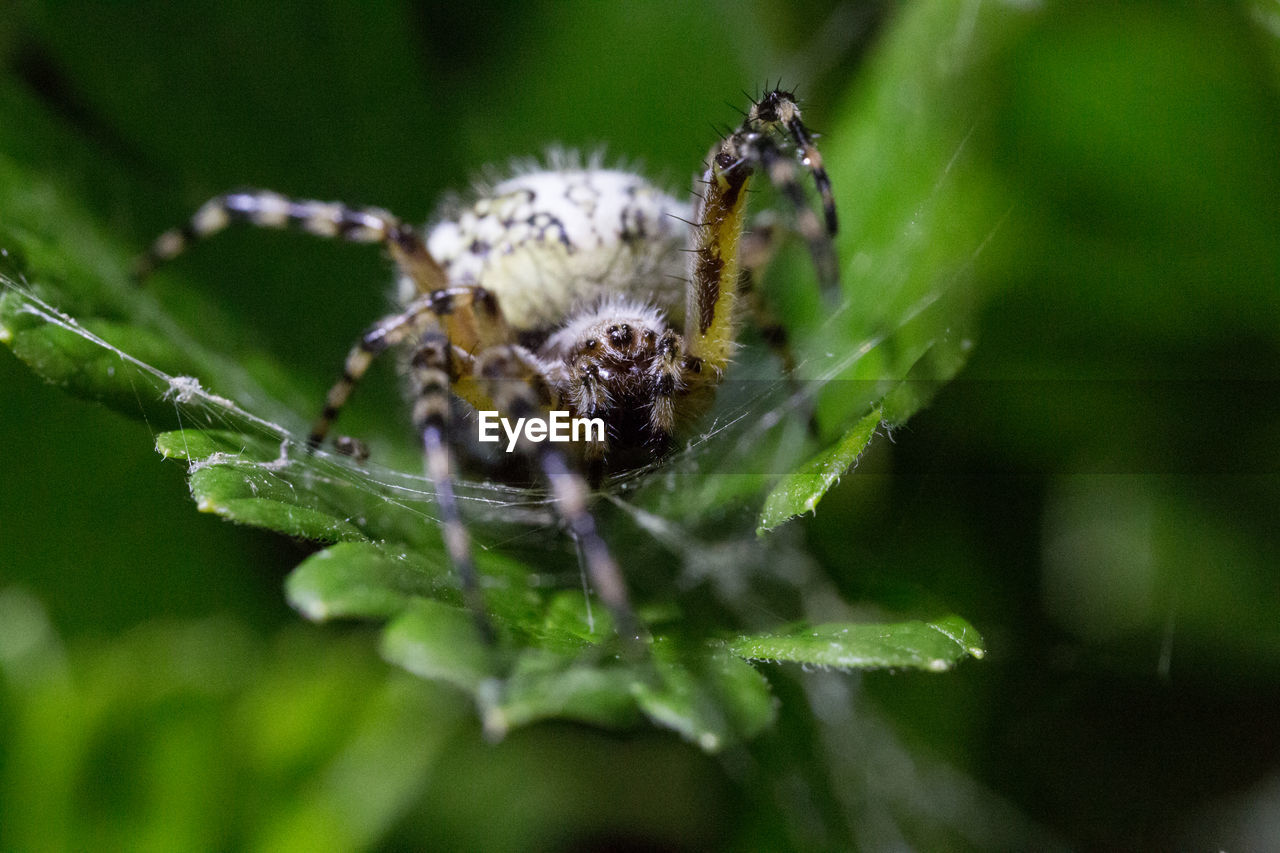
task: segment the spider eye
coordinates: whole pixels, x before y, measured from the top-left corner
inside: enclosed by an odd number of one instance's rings
[[[629,325],[625,324],[619,324],[609,328],[608,332],[610,341],[615,347],[621,348],[629,346],[632,342],[632,331]]]

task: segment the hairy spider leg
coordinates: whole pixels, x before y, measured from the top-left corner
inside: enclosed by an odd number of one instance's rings
[[[582,555],[591,584],[612,615],[617,633],[622,639],[627,655],[637,659],[643,657],[643,630],[631,604],[621,569],[600,534],[587,504],[590,491],[586,477],[572,466],[566,456],[550,442],[533,443],[522,435],[517,444],[517,450],[536,463],[551,489],[556,510],[576,541]],[[534,357],[520,346],[495,347],[477,357],[477,371],[498,411],[511,418],[543,417],[553,403],[553,396],[541,366]]]
[[[384,243],[403,275],[410,278],[421,295],[402,312],[383,318],[363,335],[345,359],[342,376],[327,394],[324,409],[309,433],[308,447],[313,449],[322,443],[345,402],[376,357],[391,347],[418,339],[411,361],[416,394],[414,421],[423,441],[426,470],[435,485],[442,532],[449,558],[458,574],[464,598],[482,636],[491,642],[495,635],[486,613],[466,529],[462,522],[453,488],[451,456],[447,448],[449,380],[459,380],[459,393],[475,405],[483,406],[487,400],[460,370],[474,364],[471,351],[509,341],[511,333],[491,293],[477,287],[446,287],[446,274],[428,251],[418,234],[391,214],[377,208],[352,208],[342,204],[291,199],[269,191],[250,190],[225,194],[206,202],[184,226],[162,233],[135,265],[135,277],[141,280],[160,264],[178,256],[195,242],[217,233],[236,221],[261,227],[285,229],[295,228],[315,235],[361,243]],[[454,346],[451,337],[461,340],[463,347]]]
[[[453,487],[453,456],[449,448],[450,384],[458,372],[452,357],[453,347],[443,330],[433,329],[423,335],[411,358],[411,373],[414,390],[413,423],[422,440],[427,474],[434,486],[436,503],[441,515],[440,524],[446,550],[459,578],[465,603],[483,640],[491,645],[497,638],[487,614],[477,572],[472,558],[469,533],[462,521]]]
[[[470,370],[473,360],[469,352],[508,342],[510,331],[490,292],[474,286],[457,286],[434,291],[416,299],[403,312],[385,317],[376,323],[359,339],[346,358],[341,378],[329,389],[321,415],[314,423],[308,438],[308,446],[314,449],[322,443],[353,390],[378,355],[392,347],[422,335],[443,321],[443,330],[450,343],[450,362],[462,368],[455,371],[456,386],[453,390],[478,409],[492,408],[476,386]]]
[[[747,118],[748,123],[759,122],[767,126],[781,125],[790,133],[796,144],[796,149],[800,162],[809,169],[821,197],[827,233],[833,236],[838,232],[837,212],[830,180],[825,168],[821,155],[813,141],[813,135],[801,120],[800,111],[792,93],[774,89],[758,102],[754,102]]]
[[[825,292],[833,293],[838,283],[838,269],[831,239],[838,229],[838,221],[831,183],[820,154],[813,142],[812,135],[802,122],[799,108],[793,93],[775,89],[753,104],[739,129],[732,134],[733,148],[752,170],[760,169],[791,204],[795,212],[795,229],[807,243],[819,275],[819,281]],[[799,181],[797,162],[810,172],[822,201],[826,228],[808,203]],[[782,148],[786,133],[794,143],[795,159],[790,158]]]
[[[133,275],[141,281],[163,263],[180,255],[196,242],[208,238],[238,221],[264,228],[300,231],[327,238],[359,243],[381,243],[387,246],[403,272],[413,278],[420,292],[426,293],[445,287],[446,275],[426,250],[416,232],[387,211],[377,208],[355,208],[340,203],[292,199],[270,191],[244,190],[223,194],[204,203],[186,224],[162,233],[135,262]]]
[[[811,209],[799,180],[797,165],[780,148],[775,140],[764,134],[749,134],[743,139],[742,151],[748,161],[756,163],[773,184],[791,203],[795,211],[795,229],[806,242],[818,273],[819,282],[824,291],[831,293],[838,283],[838,271],[831,236],[824,229],[816,213]]]
[[[307,439],[308,450],[319,448],[354,388],[363,377],[377,356],[391,347],[408,339],[421,325],[423,315],[429,315],[429,310],[425,306],[419,310],[411,310],[381,319],[364,333],[345,358],[341,377],[328,391],[322,412],[313,424]]]
[[[676,431],[676,406],[674,398],[682,394],[687,388],[686,373],[700,373],[702,364],[696,358],[686,357],[683,352],[683,343],[674,331],[668,330],[659,338],[656,355],[650,364],[649,371],[653,378],[653,400],[650,410],[650,425],[656,440],[663,447]]]
[[[770,213],[759,215],[743,236],[740,249],[742,270],[739,282],[740,291],[747,301],[755,327],[783,367],[784,378],[791,401],[795,406],[811,437],[817,437],[820,433],[813,398],[805,387],[801,386],[796,372],[797,364],[786,327],[778,319],[771,302],[756,284],[760,272],[772,259],[780,244],[780,233]]]
[[[709,379],[719,379],[728,364],[735,347],[740,259],[739,244],[741,239],[745,206],[745,190],[752,171],[737,154],[736,135],[725,139],[713,150],[694,212],[695,227],[686,310],[685,344],[690,353],[707,366]]]
[[[761,170],[796,209],[796,228],[808,244],[824,290],[836,284],[838,273],[831,237],[837,224],[829,179],[803,124],[792,94],[775,89],[755,104],[739,128],[712,148],[694,212],[695,231],[686,316],[685,344],[688,352],[710,368],[706,381],[718,379],[732,355],[737,329],[737,304],[745,255],[758,248],[752,243],[742,244],[747,185],[753,173]],[[814,175],[826,210],[827,232],[809,206],[798,180],[796,164],[786,157],[774,135],[789,129],[799,146],[812,150],[801,158]]]
[[[349,396],[377,356],[394,346],[416,340],[409,362],[414,390],[413,423],[423,443],[426,471],[433,484],[446,552],[460,580],[464,599],[482,637],[491,643],[496,635],[487,617],[477,572],[471,555],[470,540],[460,515],[453,486],[453,464],[448,442],[450,385],[473,360],[465,353],[456,352],[440,322],[464,304],[470,306],[477,298],[478,288],[462,287],[438,291],[418,299],[404,312],[382,319],[367,331],[347,355],[341,378],[328,392],[324,409],[309,433],[308,448],[319,447]]]
[[[536,449],[541,469],[551,487],[558,513],[568,526],[583,555],[591,583],[611,613],[616,630],[628,655],[634,659],[642,658],[645,633],[631,605],[622,571],[596,527],[595,520],[587,505],[589,486],[583,475],[570,466],[564,454],[545,442]]]

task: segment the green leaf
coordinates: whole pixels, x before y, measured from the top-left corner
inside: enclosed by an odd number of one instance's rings
[[[431,561],[406,553],[393,556],[370,542],[343,542],[312,555],[291,572],[286,583],[286,593],[290,604],[309,618],[319,621],[331,618],[390,618],[405,609],[414,596],[429,596],[452,584],[444,560]]]
[[[757,525],[757,534],[762,534],[805,512],[813,512],[822,497],[842,476],[856,465],[858,459],[868,446],[882,420],[881,410],[877,408],[862,418],[834,445],[811,459],[797,470],[783,477],[767,497]]]
[[[894,427],[905,423],[912,415],[929,404],[935,394],[951,380],[962,369],[973,341],[967,337],[948,330],[930,342],[924,352],[911,365],[904,380],[886,394],[882,402],[882,414],[884,423]]]
[[[796,628],[787,633],[743,636],[726,644],[729,650],[747,660],[785,662],[840,669],[909,668],[937,672],[946,671],[966,657],[981,658],[986,654],[980,635],[969,623],[957,616],[950,615],[931,622],[916,621],[882,624],[840,623]]]
[[[263,474],[261,467],[226,464],[195,469],[189,476],[190,490],[200,511],[216,514],[230,520],[276,531],[291,536],[323,542],[362,538],[362,532],[349,522],[317,507],[309,506],[299,501],[288,483]]]
[[[654,660],[658,678],[656,682],[640,682],[634,688],[640,706],[652,719],[674,729],[707,751],[718,751],[740,731],[749,737],[772,723],[776,709],[767,683],[759,673],[742,661],[709,651],[695,659],[697,667],[689,667],[690,657],[686,654],[677,656],[671,648],[659,644],[654,647]]]
[[[389,619],[382,646],[385,658],[422,677],[447,682],[473,695],[489,736],[500,737],[512,728],[548,718],[563,718],[609,726],[633,725],[642,715],[713,752],[760,731],[772,721],[775,709],[767,683],[759,673],[715,643],[676,651],[676,643],[660,638],[652,646],[652,659],[630,660],[620,657],[610,621],[603,614],[592,628],[581,592],[564,590],[511,607],[510,595],[502,595],[502,578],[485,573],[489,614],[508,641],[490,649],[481,640],[472,615],[461,605],[455,581],[446,567],[409,553],[391,554],[385,545],[350,541],[333,546],[308,559],[291,574],[286,585],[291,604],[313,619],[354,617]],[[492,561],[483,561],[480,569],[492,568]]]
[[[636,725],[643,718],[632,693],[639,674],[627,667],[602,666],[591,655],[578,662],[565,656],[544,652],[530,651],[521,655],[500,688],[480,696],[481,714],[486,730],[493,736],[501,736],[511,729],[545,719],[570,719],[601,726],[623,727]]]
[[[491,649],[486,646],[471,617],[465,610],[427,599],[417,599],[391,621],[384,632],[382,644],[383,654],[388,660],[424,678],[446,682],[473,694],[491,690],[487,685],[498,677]]]

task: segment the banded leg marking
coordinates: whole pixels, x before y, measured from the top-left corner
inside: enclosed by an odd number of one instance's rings
[[[753,105],[740,127],[713,148],[693,220],[699,224],[691,261],[685,340],[691,354],[703,360],[714,373],[724,368],[732,352],[736,320],[734,316],[742,258],[739,253],[752,248],[741,244],[745,189],[751,174],[761,170],[795,208],[795,227],[807,242],[823,289],[830,293],[838,282],[838,268],[831,239],[838,225],[829,178],[792,94],[774,89]],[[826,229],[808,203],[797,173],[798,166],[780,146],[786,132],[795,142],[799,162],[811,171],[823,203]]]
[[[417,232],[387,211],[379,208],[355,208],[341,203],[291,199],[275,192],[259,190],[243,190],[220,195],[203,204],[187,223],[160,235],[134,264],[133,276],[141,282],[161,264],[177,257],[197,242],[212,236],[237,222],[273,229],[295,229],[321,237],[357,243],[380,243],[386,246],[403,273],[411,278],[420,293],[428,293],[443,288],[448,281],[444,271],[429,253]]]
[[[321,445],[354,388],[363,377],[376,357],[391,347],[407,339],[415,328],[416,315],[407,312],[384,318],[369,329],[349,352],[345,360],[341,378],[329,389],[322,412],[313,425],[308,436],[307,445],[309,450],[315,450]]]
[[[790,201],[795,212],[795,229],[807,243],[817,271],[820,285],[829,292],[838,282],[838,271],[830,233],[824,231],[818,216],[810,206],[798,179],[796,164],[784,155],[773,141],[764,136],[757,140],[758,148],[754,155],[772,184]]]
[[[587,506],[588,485],[584,477],[570,468],[563,453],[544,444],[538,456],[542,471],[551,487],[558,513],[568,526],[582,552],[591,584],[612,615],[617,633],[621,637],[627,654],[635,659],[642,656],[645,633],[632,607],[621,569],[596,529],[595,521]]]
[[[353,208],[340,203],[290,199],[273,191],[245,190],[220,195],[204,203],[185,225],[167,231],[159,236],[135,265],[134,274],[137,279],[145,278],[159,265],[180,255],[196,242],[212,236],[234,223],[243,222],[262,228],[283,229],[292,228],[323,237],[359,243],[386,243],[394,232],[401,227],[399,220],[387,211],[376,208]]]
[[[775,90],[765,95],[760,101],[754,103],[747,117],[747,123],[760,122],[767,126],[781,125],[790,133],[796,144],[799,160],[811,173],[822,201],[827,233],[833,237],[838,231],[838,218],[831,183],[822,158],[815,144],[811,133],[801,120],[800,111],[792,93]]]
[[[433,290],[413,302],[409,311],[420,305],[443,320],[450,339],[454,345],[468,352],[476,352],[509,343],[514,337],[493,293],[479,286],[455,286]]]
[[[551,489],[556,511],[568,527],[581,550],[591,584],[612,615],[616,629],[629,656],[637,659],[643,656],[643,629],[632,608],[621,570],[598,531],[587,505],[589,489],[586,479],[571,467],[563,453],[548,443],[535,444],[522,437],[517,446],[518,450],[536,462]],[[537,417],[551,406],[550,392],[536,364],[516,346],[497,349],[482,356],[478,369],[488,386],[489,395],[504,415],[515,418]]]
[[[450,413],[450,384],[456,371],[451,358],[452,348],[447,336],[436,330],[425,334],[412,359],[415,400],[412,419],[423,441],[426,472],[434,486],[442,536],[449,559],[458,575],[465,605],[471,613],[478,631],[487,644],[495,643],[496,634],[488,617],[477,571],[471,554],[470,537],[462,520],[453,486],[453,460],[448,441]]]
[[[448,322],[455,315],[482,314],[480,318],[472,317],[466,331],[474,341],[486,343],[508,333],[507,326],[491,293],[476,287],[453,287],[436,290],[416,300],[402,313],[383,318],[366,332],[348,354],[341,377],[329,390],[323,411],[314,424],[308,438],[308,446],[313,450],[322,443],[345,403],[376,357],[391,347],[406,341],[415,334],[422,334],[429,323]],[[480,312],[472,311],[476,305],[482,306]]]
[[[682,344],[675,332],[668,330],[658,342],[656,356],[650,366],[653,385],[652,403],[650,411],[650,428],[661,449],[665,448],[675,430],[676,409],[674,398],[686,388],[685,371],[700,372],[702,364],[696,359],[683,357]]]

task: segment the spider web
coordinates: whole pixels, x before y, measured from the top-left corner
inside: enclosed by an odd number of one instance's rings
[[[309,423],[303,416],[265,390],[250,373],[231,359],[217,359],[218,384],[232,387],[230,396],[221,395],[191,375],[169,373],[114,343],[42,296],[20,271],[0,269],[0,289],[17,303],[5,312],[12,318],[25,318],[60,330],[101,351],[97,358],[116,362],[137,404],[134,414],[149,424],[155,437],[171,431],[155,425],[149,400],[162,400],[171,411],[177,433],[194,430],[239,434],[278,446],[277,458],[257,465],[264,472],[303,471],[316,482],[344,482],[378,495],[430,523],[438,521],[431,508],[436,490],[425,474],[380,464],[377,457],[359,464],[343,454],[322,449],[309,453],[305,448]],[[460,479],[459,498],[468,505],[468,514],[483,520],[515,511],[537,521],[548,517],[549,502],[543,491],[487,480]],[[672,456],[671,464],[684,466],[696,459],[701,449],[727,433],[735,434],[739,447],[746,447],[776,424],[784,411],[778,405],[750,424],[751,417],[760,413],[741,400],[710,417],[710,423]],[[199,349],[202,344],[152,305],[145,322],[154,325],[181,350]],[[615,479],[614,485],[622,491],[633,487],[660,466],[631,471]],[[191,471],[234,460],[235,453],[219,452],[191,462]],[[784,383],[776,379],[764,390],[777,397]],[[0,328],[0,340],[11,342],[15,332]],[[89,396],[105,396],[90,389],[81,389]],[[115,370],[108,365],[105,374],[115,377]],[[128,409],[114,400],[115,408]]]

